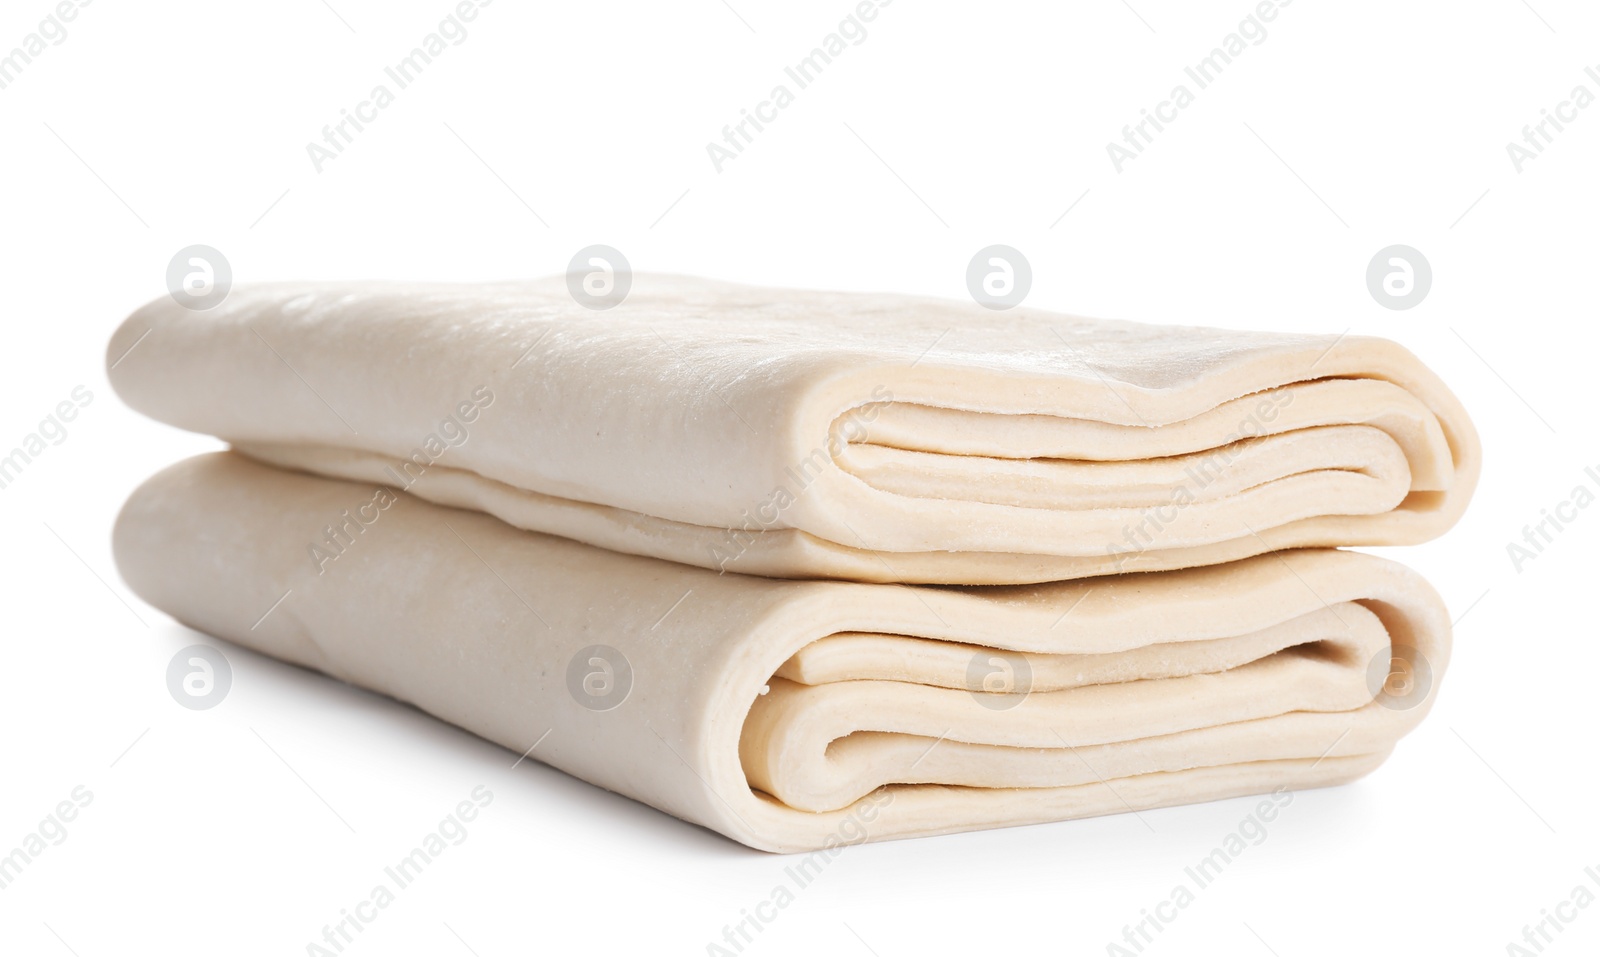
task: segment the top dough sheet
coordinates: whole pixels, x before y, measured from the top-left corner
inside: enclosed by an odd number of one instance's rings
[[[1457,520],[1477,481],[1481,447],[1463,407],[1438,378],[1400,345],[1378,338],[1294,335],[1138,324],[906,296],[763,289],[683,277],[637,275],[624,303],[600,312],[575,303],[563,277],[505,284],[295,283],[238,287],[216,308],[193,312],[165,296],[135,311],[114,335],[106,353],[112,385],[132,407],[173,425],[218,436],[270,464],[400,488],[442,504],[484,510],[516,526],[702,567],[782,577],[972,584],[1022,583],[1210,564],[1286,547],[1411,544],[1437,536]]]

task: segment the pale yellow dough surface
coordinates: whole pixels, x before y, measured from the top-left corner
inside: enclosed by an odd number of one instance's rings
[[[274,469],[232,452],[185,460],[152,478],[128,500],[114,533],[119,570],[139,595],[190,626],[403,700],[520,753],[564,770],[765,851],[801,851],[835,844],[1040,822],[1349,781],[1375,768],[1429,709],[1450,657],[1450,621],[1434,590],[1407,568],[1372,556],[1313,548],[1201,568],[1036,585],[964,588],[760,579],[632,556],[514,528],[490,515],[441,507],[407,495],[370,511],[337,559],[318,563],[309,552],[328,525],[374,501],[375,486]],[[589,711],[568,691],[568,664],[582,649],[599,643],[618,649],[633,669],[630,694],[611,711]],[[1375,698],[1368,665],[1377,658],[1385,675],[1397,659],[1419,679],[1417,700],[1400,709]],[[973,657],[1026,660],[1032,681],[969,691]]]
[[[902,296],[769,290],[671,276],[638,276],[625,303],[605,312],[576,306],[561,277],[512,285],[288,284],[237,288],[220,307],[192,313],[165,296],[132,314],[108,346],[111,382],[128,404],[165,422],[222,437],[263,462],[392,486],[443,504],[484,510],[512,524],[622,551],[722,570],[783,577],[969,584],[1022,583],[1210,564],[1288,547],[1415,543],[1437,536],[1459,517],[1478,479],[1480,448],[1470,420],[1451,392],[1409,352],[1390,341],[1352,336],[1300,336],[1133,324]],[[461,404],[485,393],[493,399],[460,421]]]

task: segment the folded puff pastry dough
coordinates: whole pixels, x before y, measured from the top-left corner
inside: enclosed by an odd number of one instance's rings
[[[799,851],[853,842],[1047,821],[1348,781],[1372,770],[1430,707],[1450,652],[1450,621],[1434,590],[1404,566],[1365,554],[1306,548],[1193,569],[1035,585],[949,587],[774,579],[729,574],[604,550],[366,485],[276,469],[229,451],[189,459],[158,474],[132,495],[115,526],[114,550],[121,573],[139,595],[190,626],[400,699],[521,753],[604,786],[763,850]],[[572,680],[606,653],[609,685],[608,711],[585,705]],[[309,546],[343,521],[345,545],[333,561],[317,561]],[[1410,676],[1401,689],[1380,688],[1392,673]]]
[[[192,313],[165,296],[132,314],[108,346],[111,382],[128,404],[166,422],[222,437],[258,460],[327,475],[395,485],[433,502],[485,511],[515,525],[626,552],[722,570],[785,577],[965,584],[1023,583],[1212,564],[1288,547],[1415,543],[1438,535],[1459,517],[1477,481],[1481,449],[1457,398],[1407,350],[1389,341],[1151,326],[887,295],[773,291],[677,277],[637,276],[626,302],[605,312],[577,306],[562,279],[501,285],[295,284],[237,288],[220,307]]]

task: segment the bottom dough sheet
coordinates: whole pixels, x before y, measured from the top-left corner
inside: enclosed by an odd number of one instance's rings
[[[708,571],[517,529],[485,514],[442,507],[383,487],[283,471],[227,451],[193,458],[157,474],[132,495],[117,523],[113,545],[121,574],[141,597],[189,626],[399,699],[521,753],[539,741],[531,757],[762,850],[795,852],[849,843],[1042,822],[1346,782],[1372,771],[1429,709],[1449,658],[1450,622],[1437,593],[1409,568],[1369,555],[1311,548],[1207,567],[1022,586],[952,587],[781,580]]]

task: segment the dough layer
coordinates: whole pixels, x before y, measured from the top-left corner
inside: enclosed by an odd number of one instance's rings
[[[129,498],[113,534],[117,566],[138,595],[193,627],[402,700],[519,752],[765,851],[803,851],[837,844],[1048,821],[1349,781],[1373,769],[1429,709],[1449,659],[1450,621],[1434,590],[1404,566],[1368,555],[1312,548],[1177,571],[1008,587],[939,587],[772,579],[712,572],[517,529],[484,513],[452,509],[362,484],[281,470],[232,452],[185,460],[152,478]],[[601,644],[626,661],[626,696],[595,711],[572,689]],[[1405,699],[1376,686],[1393,672],[1415,679]],[[312,551],[336,527],[347,541],[332,559]]]
[[[1152,326],[898,296],[765,290],[679,277],[637,276],[625,303],[599,313],[574,304],[562,278],[498,285],[288,284],[237,288],[216,309],[192,313],[165,296],[132,314],[107,348],[110,380],[127,403],[167,423],[220,436],[258,460],[320,474],[393,485],[440,504],[484,510],[514,525],[622,551],[715,569],[781,577],[963,584],[1025,583],[1220,563],[1287,547],[1420,543],[1457,520],[1478,481],[1480,450],[1474,428],[1454,395],[1409,352],[1389,341]]]

